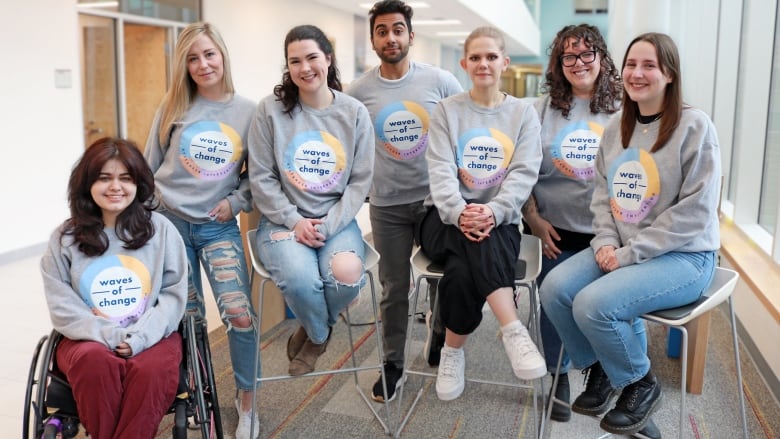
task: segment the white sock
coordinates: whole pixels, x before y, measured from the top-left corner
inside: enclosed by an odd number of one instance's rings
[[[500,328],[502,334],[505,334],[512,331],[523,327],[522,323],[518,320],[515,320],[505,325]]]

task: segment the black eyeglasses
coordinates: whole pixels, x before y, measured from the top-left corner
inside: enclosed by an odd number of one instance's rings
[[[571,67],[575,65],[577,61],[577,59],[581,60],[584,64],[588,64],[594,62],[596,58],[597,51],[593,50],[583,52],[577,55],[571,54],[563,55],[559,58],[561,62],[564,67]]]

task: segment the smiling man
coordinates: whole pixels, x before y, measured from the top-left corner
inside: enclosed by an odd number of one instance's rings
[[[380,254],[379,275],[383,290],[381,303],[386,375],[388,395],[384,395],[381,378],[373,385],[372,398],[381,402],[393,400],[403,374],[404,349],[408,320],[408,297],[410,281],[410,257],[414,243],[413,232],[425,212],[423,201],[430,191],[425,155],[428,144],[429,115],[440,100],[463,90],[453,74],[430,65],[411,61],[407,55],[414,40],[411,20],[413,12],[411,7],[399,0],[386,0],[375,3],[369,12],[370,36],[373,48],[382,63],[353,82],[346,92],[363,102],[369,111],[376,132],[376,148],[374,178],[370,194],[370,216],[374,245]],[[443,328],[430,314],[426,319],[429,330],[424,354],[431,366],[439,364],[439,352],[444,341]],[[431,305],[435,299],[435,285],[431,285]]]

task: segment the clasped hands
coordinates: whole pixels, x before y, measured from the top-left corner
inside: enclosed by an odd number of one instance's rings
[[[460,230],[466,238],[473,242],[480,242],[490,236],[490,232],[495,226],[495,218],[491,208],[483,204],[471,203],[473,204],[467,204],[465,208],[461,213],[458,220],[458,226]]]
[[[303,218],[296,223],[292,232],[291,233],[292,237],[298,242],[313,248],[319,248],[325,245],[325,236],[316,229],[316,225],[322,224],[324,222],[320,219],[308,218]]]
[[[132,347],[126,342],[121,342],[114,350],[117,356],[124,358],[128,358],[132,356],[133,352],[132,351]]]
[[[607,273],[611,272],[619,268],[619,264],[615,252],[616,248],[610,245],[606,245],[599,248],[595,255],[596,261],[601,270]]]

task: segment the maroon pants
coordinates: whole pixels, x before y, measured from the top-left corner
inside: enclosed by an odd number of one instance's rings
[[[134,439],[153,438],[161,421],[173,402],[179,381],[179,367],[182,356],[182,341],[179,333],[175,332],[150,348],[128,359],[121,358],[101,343],[89,341],[76,341],[63,337],[56,349],[56,359],[59,369],[64,373],[72,387],[80,420],[92,439]]]

